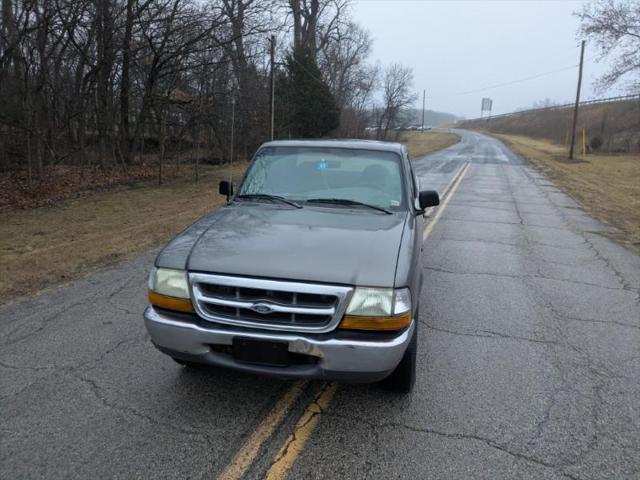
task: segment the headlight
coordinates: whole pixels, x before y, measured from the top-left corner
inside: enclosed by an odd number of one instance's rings
[[[405,288],[401,289],[357,287],[346,310],[346,314],[341,323],[340,328],[347,329],[370,330],[399,330],[409,325],[411,321],[411,295],[409,289]]]
[[[357,287],[354,292],[346,312],[349,315],[374,316],[381,316],[390,315],[392,310],[393,296],[393,289],[389,288],[377,288]]]
[[[191,303],[187,276],[187,272],[183,270],[160,268],[153,268],[150,274],[148,282],[149,293],[148,297],[151,304],[157,307],[184,312],[193,312],[193,307]]]
[[[180,270],[161,268],[154,268],[151,272],[149,278],[149,290],[153,291],[159,294],[179,298],[190,298],[187,276],[186,271]]]

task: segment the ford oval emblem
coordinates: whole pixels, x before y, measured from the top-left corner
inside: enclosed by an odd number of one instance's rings
[[[269,305],[262,303],[255,303],[249,308],[254,311],[261,314],[267,314],[272,312],[273,310]]]

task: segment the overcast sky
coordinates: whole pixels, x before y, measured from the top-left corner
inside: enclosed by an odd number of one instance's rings
[[[578,21],[571,13],[579,9],[584,2],[579,0],[517,1],[480,1],[376,0],[354,0],[353,13],[358,23],[369,30],[374,38],[373,59],[383,65],[398,62],[413,68],[415,89],[420,92],[419,106],[423,87],[427,92],[427,108],[452,113],[470,118],[479,116],[481,97],[493,98],[493,114],[508,112],[547,98],[562,103],[572,101],[575,97],[579,57],[579,42],[576,37]],[[606,70],[606,64],[596,62],[596,49],[587,44],[583,98],[617,95],[616,90],[600,94],[594,90],[593,81]],[[537,78],[488,89],[483,88],[533,77]]]

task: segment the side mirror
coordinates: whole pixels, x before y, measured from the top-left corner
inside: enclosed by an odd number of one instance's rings
[[[431,190],[427,190],[419,192],[419,205],[421,210],[425,210],[427,208],[436,206],[440,204],[439,194],[435,191]]]
[[[233,185],[231,182],[227,181],[220,181],[219,184],[219,194],[224,195],[227,197],[227,202],[233,194]]]

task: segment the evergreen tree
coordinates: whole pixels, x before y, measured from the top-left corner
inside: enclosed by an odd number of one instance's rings
[[[290,110],[290,130],[293,137],[306,138],[315,138],[324,136],[339,127],[340,110],[328,86],[322,79],[319,68],[313,55],[306,48],[298,48],[287,57]]]

